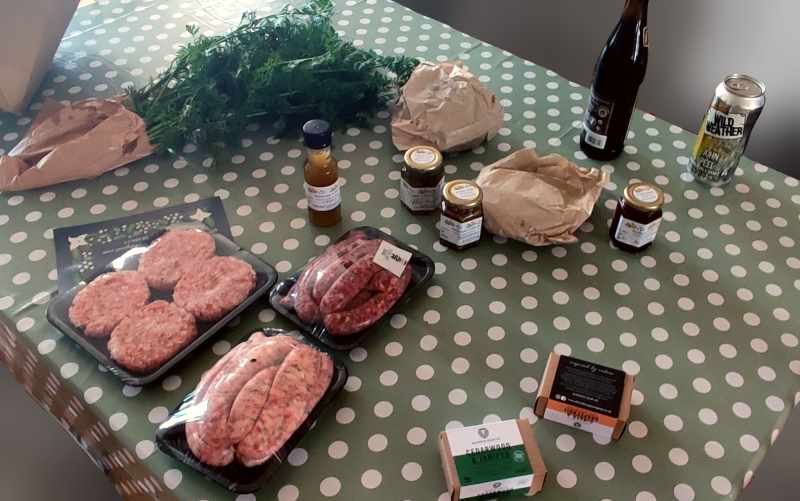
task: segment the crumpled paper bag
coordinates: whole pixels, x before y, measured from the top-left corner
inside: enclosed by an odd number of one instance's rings
[[[577,242],[574,232],[589,218],[603,187],[609,180],[608,173],[595,168],[582,169],[558,154],[552,154],[540,157],[532,149],[522,149],[482,169],[476,181],[483,191],[483,226],[491,233],[521,241],[536,246]]]
[[[415,145],[432,146],[443,152],[468,150],[495,136],[503,123],[503,110],[495,95],[479,82],[477,77],[459,65],[451,62],[436,63],[424,62],[419,64],[403,87],[394,109],[391,125],[393,142],[397,149],[404,151]]]
[[[124,96],[110,99],[89,99],[65,105],[52,100],[45,102],[26,135],[7,155],[0,156],[0,191],[15,191],[26,190],[79,179],[96,177],[106,172],[149,155],[154,151],[148,139],[143,119],[123,106]]]

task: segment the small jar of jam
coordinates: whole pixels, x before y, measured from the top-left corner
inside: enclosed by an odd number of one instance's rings
[[[477,245],[481,237],[482,227],[482,190],[475,182],[466,180],[454,180],[446,183],[442,191],[442,211],[440,219],[440,243],[455,250],[461,250]]]
[[[610,229],[610,238],[616,247],[629,252],[639,252],[649,247],[655,239],[662,219],[662,206],[664,202],[663,192],[655,185],[645,182],[635,182],[625,188],[616,208]]]
[[[406,151],[404,158],[404,165],[401,170],[400,199],[404,206],[411,212],[416,214],[429,213],[438,209],[441,202],[441,192],[444,179],[444,169],[442,165],[442,154],[435,148],[428,146],[415,146]]]

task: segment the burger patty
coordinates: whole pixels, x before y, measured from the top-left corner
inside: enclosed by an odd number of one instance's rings
[[[82,329],[87,336],[94,337],[103,337],[109,335],[112,331],[124,318],[143,307],[151,295],[144,275],[136,271],[120,271],[106,273],[96,278],[76,294],[69,309],[69,318],[74,325]]]
[[[255,286],[256,278],[255,272],[249,264],[237,258],[228,256],[223,257],[218,256],[199,263],[196,269],[186,273],[178,282],[173,293],[173,299],[177,305],[189,312],[201,321],[214,321],[220,318],[244,301]]]
[[[161,300],[157,300],[136,311],[120,322],[112,332],[108,345],[111,356],[118,364],[136,372],[146,372],[161,366],[192,341],[198,335],[194,317],[174,304]]]
[[[211,258],[215,251],[215,242],[212,236],[204,231],[192,229],[177,229],[168,231],[158,238],[140,258],[138,270],[143,273],[149,286],[155,290],[166,291],[172,290],[183,275],[188,271],[195,269],[201,261]]]

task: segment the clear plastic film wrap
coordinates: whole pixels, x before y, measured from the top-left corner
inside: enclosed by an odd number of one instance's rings
[[[219,359],[216,364],[203,374],[195,390],[187,395],[168,420],[161,424],[157,433],[157,443],[162,450],[234,492],[253,492],[264,485],[318,418],[323,409],[343,387],[347,377],[346,368],[335,363],[331,354],[315,346],[300,335],[273,329],[255,332]]]
[[[375,228],[363,227],[349,231],[320,255],[308,263],[304,269],[278,284],[271,293],[271,303],[275,309],[294,322],[305,332],[335,349],[348,349],[358,344],[367,329],[389,314],[400,301],[408,297],[413,289],[427,281],[434,273],[431,259]]]
[[[47,319],[123,381],[132,385],[143,385],[159,379],[173,366],[186,357],[270,289],[278,276],[274,269],[221,234],[199,223],[182,224],[156,229],[137,245],[130,248],[72,288],[60,294],[48,304]]]

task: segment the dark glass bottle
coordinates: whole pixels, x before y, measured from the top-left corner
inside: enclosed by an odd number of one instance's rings
[[[648,57],[649,38],[647,26],[648,0],[627,0],[624,11],[616,27],[610,36],[595,65],[593,81],[580,140],[580,148],[588,157],[599,160],[610,160],[619,156],[623,149],[632,112],[635,105],[639,88],[645,77]]]

